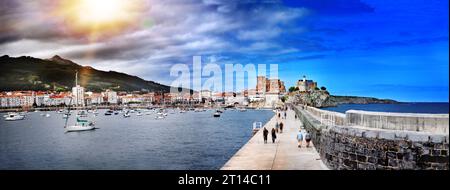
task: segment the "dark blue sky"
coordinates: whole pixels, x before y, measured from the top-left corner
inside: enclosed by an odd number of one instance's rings
[[[192,64],[192,56],[200,55],[207,61],[222,64],[230,63],[251,64],[279,64],[279,77],[285,82],[287,87],[292,86],[304,75],[318,82],[320,86],[325,86],[332,94],[343,95],[369,96],[394,99],[402,101],[448,101],[449,79],[449,23],[448,0],[242,0],[134,0],[139,3],[139,10],[126,10],[134,17],[132,25],[110,38],[95,41],[86,40],[86,36],[72,35],[73,24],[66,22],[67,18],[51,15],[55,10],[64,12],[64,8],[59,7],[51,0],[24,1],[18,0],[1,0],[0,5],[0,20],[3,25],[0,35],[0,53],[15,56],[27,55],[43,58],[50,58],[55,54],[98,69],[120,71],[165,84],[170,84],[175,79],[169,76],[172,66],[179,63]]]
[[[307,19],[299,22],[298,26],[306,26],[307,31],[301,34],[292,36],[285,36],[286,43],[295,43],[305,51],[291,54],[292,59],[284,57],[286,61],[281,67],[280,75],[287,81],[292,81],[304,74],[317,81],[328,88],[333,94],[371,96],[386,98],[391,98],[403,101],[448,101],[449,79],[449,37],[449,24],[448,1],[404,0],[387,1],[375,0],[325,0],[321,1],[301,0],[291,1],[285,1],[286,6],[305,7],[311,11]]]

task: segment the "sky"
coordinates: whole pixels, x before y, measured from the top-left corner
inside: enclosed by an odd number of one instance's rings
[[[116,11],[113,3],[97,0],[104,9],[100,11],[83,7],[82,11],[73,8],[73,0],[1,0],[0,5],[0,23],[4,23],[0,30],[0,53],[12,56],[32,56],[40,58],[49,58],[56,54],[84,65],[88,65],[101,70],[113,70],[134,75],[164,84],[169,84],[175,79],[169,76],[171,66],[178,64],[192,64],[192,56],[202,56],[205,63],[278,64],[278,76],[290,88],[304,75],[324,86],[333,94],[340,95],[368,96],[406,101],[430,102],[435,101],[449,102],[449,23],[448,0],[399,0],[393,1],[371,0],[199,0],[128,0],[124,10]],[[116,14],[109,14],[106,9],[114,10]],[[115,25],[102,24],[113,20]]]

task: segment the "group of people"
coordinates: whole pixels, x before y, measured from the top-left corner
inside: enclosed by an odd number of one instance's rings
[[[298,148],[301,148],[303,141],[306,141],[306,147],[310,147],[311,135],[308,131],[304,131],[301,129],[300,128],[297,134]],[[277,133],[282,133],[284,125],[282,121],[278,122],[278,121],[275,123],[275,127],[271,129],[272,144],[273,143],[275,143],[277,137]],[[287,117],[287,107],[285,107],[278,111],[277,114],[278,120],[283,119],[286,119]],[[263,133],[264,143],[267,143],[268,135],[269,135],[269,131],[264,126]],[[282,116],[281,113],[283,113],[284,117],[282,118],[280,117]],[[297,115],[295,113],[295,119],[297,119]]]
[[[308,148],[310,144],[311,138],[311,134],[307,131],[304,133],[302,129],[299,129],[298,133],[297,134],[298,148],[302,148],[301,147],[304,139],[306,142],[306,147]]]

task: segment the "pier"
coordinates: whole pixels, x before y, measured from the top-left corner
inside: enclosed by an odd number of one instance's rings
[[[295,112],[291,110],[287,110],[287,119],[278,119],[277,115],[264,125],[269,131],[267,144],[264,143],[263,136],[263,130],[261,129],[220,169],[225,170],[324,170],[328,169],[322,161],[318,152],[315,148],[311,141],[310,147],[306,149],[305,142],[301,148],[297,148],[297,142],[296,135],[302,124],[299,119],[295,120]],[[274,127],[277,120],[284,123],[283,133],[277,133],[277,139],[275,143],[272,143],[270,131]]]

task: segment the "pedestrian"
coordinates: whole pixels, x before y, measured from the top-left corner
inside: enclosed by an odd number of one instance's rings
[[[287,114],[285,110],[284,115],[285,120],[287,118]]]
[[[279,126],[280,130],[280,133],[284,132],[283,131],[283,124],[284,126],[283,122],[280,122]]]
[[[309,132],[307,131],[306,130],[305,139],[306,143],[306,147],[310,147],[309,146],[311,140],[311,136]]]
[[[282,117],[281,116],[280,112],[279,114],[278,112],[278,118]]]
[[[297,114],[295,114],[295,121],[297,118]]]
[[[266,144],[267,143],[268,131],[264,126],[263,133],[264,143]]]
[[[272,138],[272,142],[275,143],[276,138],[277,138],[275,129],[273,127],[271,133]]]
[[[279,131],[279,123],[277,122],[276,121],[275,128],[276,133],[280,132]]]
[[[302,148],[301,147],[303,140],[303,134],[301,129],[300,128],[297,134],[298,148]]]

